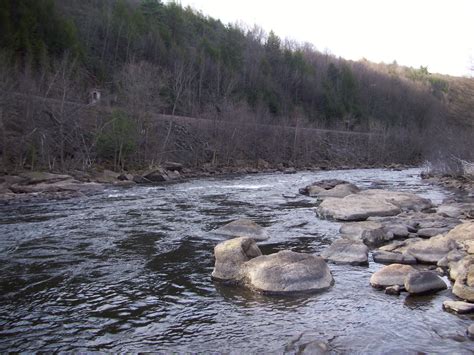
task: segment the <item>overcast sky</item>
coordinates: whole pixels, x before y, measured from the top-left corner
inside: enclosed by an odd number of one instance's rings
[[[237,23],[249,26],[258,25],[268,32],[272,30],[281,37],[311,43],[320,51],[328,51],[333,54],[348,59],[358,60],[365,57],[370,61],[391,63],[394,59],[400,64],[416,67],[427,66],[429,71],[453,75],[468,75],[470,66],[474,61],[474,0],[284,0],[178,0],[184,6],[190,6],[225,23]]]

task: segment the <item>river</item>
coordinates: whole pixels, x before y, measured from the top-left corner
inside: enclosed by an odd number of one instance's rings
[[[453,297],[449,289],[432,296],[390,296],[369,286],[369,277],[382,266],[371,261],[368,267],[330,265],[336,284],[328,291],[314,295],[283,297],[262,296],[245,290],[213,283],[210,277],[213,267],[213,248],[221,239],[208,232],[236,218],[249,218],[268,228],[272,238],[259,244],[264,254],[284,249],[317,254],[338,237],[339,224],[316,218],[313,199],[298,194],[298,189],[318,179],[335,178],[348,180],[362,187],[377,187],[415,192],[439,204],[450,193],[422,182],[417,169],[398,171],[370,169],[320,172],[303,172],[291,175],[261,174],[227,178],[206,178],[164,186],[136,186],[129,188],[109,188],[97,195],[61,201],[35,202],[0,207],[0,352],[13,351],[87,351],[132,352],[145,351],[267,353],[295,352],[305,339],[327,341],[334,351],[344,353],[472,353],[474,343],[466,339],[465,332],[474,317],[453,315],[442,310],[442,301]]]

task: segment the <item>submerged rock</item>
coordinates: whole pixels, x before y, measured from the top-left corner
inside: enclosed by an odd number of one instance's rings
[[[339,239],[334,242],[325,250],[320,254],[324,259],[338,264],[361,265],[368,265],[368,254],[369,250],[367,246],[362,243],[344,239]]]
[[[386,287],[384,293],[390,295],[400,295],[401,292],[403,288],[398,285],[396,285],[392,286]]]
[[[395,285],[404,286],[405,281],[405,277],[411,273],[417,271],[412,266],[399,264],[392,264],[382,268],[371,276],[370,283],[373,287],[378,288],[384,288]]]
[[[321,341],[313,341],[303,345],[302,350],[298,353],[301,355],[317,355],[330,354],[330,348],[329,344],[326,343]]]
[[[460,314],[474,313],[474,303],[459,301],[447,300],[443,302],[443,309],[454,312]]]
[[[430,292],[435,292],[441,290],[447,289],[446,283],[435,273],[431,271],[421,271],[419,272],[414,272],[407,275],[404,282],[404,286],[407,291],[411,294],[422,294]]]
[[[242,269],[245,276],[244,283],[249,287],[260,292],[267,293],[309,292],[321,291],[330,287],[334,281],[328,266],[322,258],[314,255],[298,253],[290,251],[281,251],[277,253],[269,255],[263,255],[246,262]]]
[[[248,237],[259,241],[269,239],[269,234],[265,229],[254,222],[250,220],[246,219],[238,219],[227,224],[217,229],[212,231],[212,233],[226,236],[235,237]]]
[[[243,277],[241,274],[241,268],[243,263],[262,254],[260,250],[253,239],[245,237],[233,239],[218,244],[214,249],[215,260],[215,266],[211,275],[212,278],[224,281],[238,282]]]

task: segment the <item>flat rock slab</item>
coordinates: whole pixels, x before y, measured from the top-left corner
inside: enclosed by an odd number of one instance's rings
[[[370,283],[373,287],[378,288],[384,288],[396,285],[400,286],[404,286],[406,276],[407,276],[411,273],[416,272],[416,269],[409,265],[397,264],[392,264],[382,268],[371,276]]]
[[[474,313],[474,303],[459,301],[448,300],[443,302],[443,309],[454,312],[459,314],[463,314]]]
[[[374,189],[362,191],[356,194],[352,194],[342,198],[326,198],[317,209],[317,214],[323,218],[333,219],[343,221],[363,221],[370,217],[384,217],[397,215],[403,211],[413,210],[414,211],[421,211],[431,207],[431,201],[410,193]]]
[[[313,292],[325,290],[331,286],[334,281],[330,271],[325,261],[320,257],[310,254],[305,254],[288,251],[281,251],[275,254],[259,256],[245,263],[243,270],[244,282],[247,286],[259,292],[272,294],[302,292]]]
[[[371,196],[378,199],[382,199],[398,207],[404,211],[422,211],[430,208],[433,206],[430,200],[419,196],[415,194],[406,192],[395,191],[391,191],[379,189],[369,189],[361,192],[360,195]]]
[[[380,250],[376,250],[378,251],[373,251],[372,255],[375,262],[383,264],[391,264],[395,263],[402,264],[417,264],[417,262],[416,258],[410,255]]]
[[[338,264],[361,265],[368,265],[368,254],[369,250],[367,246],[362,243],[344,239],[338,239],[334,243],[321,253],[321,255],[324,259],[332,262]]]
[[[372,196],[357,194],[353,194],[342,198],[328,198],[323,201],[318,208],[317,211],[318,216],[324,218],[342,221],[363,221],[372,216],[393,216],[400,213],[401,209],[393,204],[381,199],[375,198]]]
[[[411,294],[423,294],[437,291],[447,289],[447,285],[436,273],[429,271],[422,271],[418,272],[413,272],[406,276],[404,283],[405,289]]]
[[[441,235],[442,236],[436,236],[426,240],[423,240],[412,243],[407,247],[406,252],[416,258],[418,262],[423,263],[436,264],[448,254],[451,250],[456,248],[455,243],[449,239]]]
[[[254,239],[260,241],[269,239],[269,234],[265,229],[254,222],[250,220],[246,219],[240,219],[229,223],[217,229],[212,231],[212,233],[232,237],[246,237]]]
[[[48,183],[52,183],[72,179],[71,175],[56,174],[45,172],[26,172],[19,175],[22,178],[26,179],[26,183],[29,184]]]

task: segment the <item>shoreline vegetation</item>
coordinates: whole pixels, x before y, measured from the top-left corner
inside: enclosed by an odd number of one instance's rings
[[[0,98],[0,170],[6,173],[27,170],[66,172],[75,170],[88,171],[98,165],[117,172],[138,170],[172,160],[191,167],[239,165],[238,161],[267,161],[272,165],[317,166],[409,164],[415,165],[427,160],[442,171],[454,171],[458,164],[450,158],[474,161],[473,135],[474,131],[474,79],[453,77],[429,72],[428,67],[410,68],[393,63],[372,63],[366,60],[352,61],[321,52],[313,46],[283,39],[258,27],[248,28],[231,25],[174,2],[164,3],[158,0],[115,0],[93,1],[65,0],[7,0],[0,3]]]

